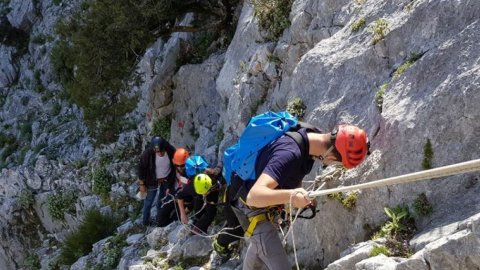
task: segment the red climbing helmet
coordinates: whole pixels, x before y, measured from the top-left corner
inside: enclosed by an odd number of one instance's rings
[[[184,165],[186,161],[189,156],[189,152],[184,148],[177,148],[175,152],[172,160],[174,165]]]
[[[337,150],[340,154],[342,158],[342,163],[345,168],[349,169],[353,168],[357,166],[363,162],[369,152],[369,144],[367,135],[365,131],[357,126],[344,124],[345,125],[339,125],[337,129],[332,132],[332,140]]]

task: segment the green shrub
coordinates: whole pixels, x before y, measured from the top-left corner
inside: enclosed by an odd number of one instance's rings
[[[369,253],[369,257],[373,257],[378,255],[383,254],[386,256],[389,256],[389,252],[387,248],[388,247],[382,246],[384,245],[376,246],[378,245],[373,245],[373,247]]]
[[[388,30],[388,21],[383,18],[378,18],[373,24],[372,29],[373,35],[373,39],[372,44],[374,45],[379,42],[379,41],[384,39]]]
[[[363,17],[359,19],[352,24],[351,28],[352,32],[356,32],[358,31],[365,26],[366,22],[366,19]]]
[[[119,262],[121,258],[122,252],[122,248],[127,245],[125,235],[121,234],[118,234],[113,237],[107,242],[103,251],[105,255],[105,258],[103,262],[103,268],[101,269],[116,269]]]
[[[218,126],[216,134],[216,142],[219,143],[223,140],[224,137],[223,126]]]
[[[24,121],[20,123],[20,136],[24,139],[28,141],[31,139],[32,134],[32,130],[31,125],[33,124],[29,121]]]
[[[255,17],[258,19],[259,27],[263,31],[267,32],[267,36],[264,38],[268,41],[274,41],[279,39],[283,33],[286,28],[290,26],[289,13],[290,13],[293,1],[291,0],[252,0],[252,5],[253,3]]]
[[[25,258],[24,265],[26,269],[31,270],[37,270],[41,269],[41,265],[39,256],[35,254],[30,254]]]
[[[380,110],[378,111],[382,112],[383,103],[385,91],[386,91],[389,85],[388,83],[384,83],[379,89],[376,93],[375,96],[375,101],[376,107]]]
[[[287,108],[286,110],[291,114],[296,117],[300,120],[303,120],[306,110],[306,106],[301,98],[297,97],[287,103]]]
[[[59,260],[63,264],[70,265],[76,261],[79,258],[89,253],[92,249],[92,245],[102,239],[106,238],[114,232],[119,223],[116,217],[109,215],[102,215],[98,209],[89,209],[86,213],[84,218],[78,229],[71,234],[67,236],[64,242]]]
[[[433,207],[426,196],[425,192],[418,195],[413,204],[413,208],[414,208],[416,214],[422,216],[427,216],[431,214],[433,210]]]
[[[167,140],[169,140],[170,136],[171,118],[170,116],[164,116],[166,117],[159,118],[155,118],[153,119],[152,130],[152,136],[159,136]]]
[[[398,233],[405,230],[407,228],[406,226],[402,221],[410,218],[410,214],[408,208],[408,207],[399,206],[394,208],[389,208],[385,207],[384,210],[386,214],[390,219],[390,220],[385,223],[382,227],[381,230],[384,236],[393,236]]]
[[[416,61],[423,56],[423,53],[411,53],[410,57],[400,66],[397,68],[393,74],[393,78],[397,78],[408,68]]]
[[[106,166],[99,166],[101,167],[94,168],[91,176],[92,184],[92,190],[94,193],[103,197],[107,197],[111,189],[111,185],[115,182],[113,177],[110,173],[105,167]]]
[[[60,111],[61,113],[62,106],[58,103],[54,103],[56,104],[53,104],[50,114],[52,115],[50,116],[55,116],[59,115]]]
[[[430,169],[432,168],[433,154],[434,154],[433,151],[432,145],[430,139],[427,138],[427,141],[423,148],[424,152],[424,157],[422,161],[422,168],[425,170]]]
[[[61,4],[62,0],[52,0],[52,3],[57,6]]]
[[[116,140],[118,134],[124,130],[122,123],[126,115],[134,109],[137,103],[138,97],[132,97],[129,90],[130,86],[139,82],[140,74],[135,74],[136,65],[147,47],[161,36],[167,36],[175,31],[198,32],[208,29],[215,31],[225,30],[232,21],[234,10],[233,6],[238,0],[223,1],[219,2],[215,0],[197,1],[170,0],[148,1],[116,0],[105,0],[99,1],[87,0],[68,21],[59,22],[56,30],[62,40],[52,52],[52,65],[58,79],[65,87],[71,100],[84,110],[84,119],[96,144],[107,143]],[[192,12],[196,15],[193,26],[175,26],[175,22],[186,14]],[[208,40],[201,44],[209,44]]]
[[[32,191],[30,189],[26,188],[24,189],[23,189],[19,195],[19,202],[22,207],[22,208],[27,209],[31,208],[34,202],[34,195]]]
[[[47,200],[47,208],[51,217],[57,220],[63,220],[65,212],[71,213],[75,213],[75,203],[77,199],[77,196],[74,191],[70,190],[65,192],[60,192],[48,195]]]
[[[179,67],[186,64],[196,64],[201,63],[211,55],[218,47],[212,47],[212,43],[219,38],[218,34],[214,32],[210,31],[203,31],[198,34],[191,40],[187,42],[183,41],[180,45],[181,45],[180,53],[177,62],[177,66]]]
[[[349,192],[345,197],[343,193],[339,192],[336,193],[334,193],[327,195],[330,198],[335,199],[341,203],[346,209],[351,210],[355,208],[357,199],[357,193],[355,192]]]
[[[3,152],[0,150],[0,154],[1,153],[0,157],[0,161],[4,161],[10,156],[15,153],[19,146],[19,143],[14,136],[0,134],[0,148],[3,148]]]

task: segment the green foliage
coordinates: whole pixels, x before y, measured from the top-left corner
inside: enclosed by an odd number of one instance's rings
[[[387,237],[385,245],[388,250],[390,256],[399,257],[409,257],[414,254],[408,243],[408,241],[402,240],[404,241],[400,241],[395,238],[389,237]]]
[[[118,219],[111,215],[102,215],[98,209],[89,209],[86,213],[84,218],[78,229],[71,234],[67,236],[63,245],[60,257],[59,259],[62,264],[70,265],[76,261],[79,258],[89,253],[92,249],[92,245],[100,240],[105,238],[114,232],[119,223]]]
[[[39,256],[35,254],[29,254],[25,259],[24,263],[24,267],[29,270],[37,270],[41,269],[41,265]]]
[[[31,121],[24,121],[19,124],[20,126],[20,136],[24,139],[28,141],[31,139],[32,134],[32,130],[31,125],[32,125]]]
[[[88,160],[84,159],[77,159],[79,160],[75,160],[71,162],[72,165],[74,169],[78,170],[86,166],[87,166],[88,162]]]
[[[349,192],[345,197],[343,193],[339,192],[338,193],[334,193],[327,195],[330,198],[335,199],[341,203],[346,209],[351,210],[355,208],[357,199],[357,193],[355,192]]]
[[[373,39],[372,44],[374,45],[379,42],[379,41],[384,39],[388,30],[388,21],[383,18],[378,18],[373,24],[372,29],[373,35]]]
[[[352,32],[356,32],[358,31],[366,25],[366,19],[363,17],[359,19],[354,22],[351,27]]]
[[[300,120],[303,120],[304,114],[305,116],[306,106],[301,98],[297,97],[295,98],[289,102],[288,102],[286,110],[291,114],[296,117]]]
[[[255,17],[257,17],[260,29],[268,33],[265,38],[268,41],[275,41],[279,39],[283,33],[286,28],[290,26],[289,13],[290,13],[293,1],[291,0],[252,0],[252,5],[253,3]]]
[[[47,200],[47,208],[52,218],[58,220],[63,220],[65,212],[71,213],[75,213],[75,203],[77,199],[77,196],[73,190],[70,190],[65,192],[60,192],[48,195]]]
[[[46,89],[43,84],[41,80],[41,75],[40,70],[36,70],[34,73],[34,79],[35,85],[34,90],[38,93],[42,93],[46,91]]]
[[[413,204],[413,208],[414,208],[416,214],[422,216],[427,216],[431,214],[433,210],[433,207],[429,201],[425,193],[422,193],[418,195]]]
[[[0,162],[4,161],[18,149],[19,145],[19,143],[14,136],[9,135],[5,135],[0,133]]]
[[[177,66],[179,67],[186,64],[196,64],[201,63],[211,55],[215,50],[216,52],[217,47],[211,45],[218,37],[217,33],[210,31],[202,31],[191,40],[187,42],[183,42],[179,45],[181,45],[180,54],[177,60]]]
[[[267,59],[268,61],[273,63],[277,65],[278,65],[282,64],[282,60],[277,56],[273,54],[269,54],[271,53],[267,54]]]
[[[385,223],[382,227],[381,230],[384,235],[388,236],[392,236],[399,232],[400,232],[406,229],[406,228],[405,224],[401,223],[402,219],[406,219],[409,218],[410,213],[409,215],[408,207],[404,207],[400,206],[393,208],[389,208],[385,207],[384,210],[386,214],[390,219],[390,220]]]
[[[159,136],[167,140],[169,140],[170,136],[171,118],[170,116],[164,116],[166,117],[159,118],[155,118],[153,119],[152,128],[152,135],[155,136]]]
[[[61,4],[62,0],[52,0],[52,2],[53,4],[58,6],[59,5]]]
[[[223,126],[219,126],[217,129],[216,136],[216,142],[219,143],[222,141],[224,137]]]
[[[31,208],[34,202],[34,195],[30,189],[26,188],[24,189],[23,189],[19,195],[19,202],[22,207],[22,208],[27,209]]]
[[[54,103],[50,112],[51,117],[52,116],[56,116],[60,114],[59,113],[61,112],[62,107],[59,103],[55,103],[55,105]]]
[[[53,41],[53,37],[48,35],[43,34],[39,34],[31,38],[30,42],[36,44],[44,44],[44,43]]]
[[[388,250],[386,246],[380,245],[381,246],[374,245],[370,252],[368,253],[369,257],[373,257],[378,255],[383,254],[386,256],[388,256],[390,255]]]
[[[422,161],[422,168],[425,170],[430,169],[432,168],[433,154],[434,156],[433,149],[431,142],[429,138],[427,138],[427,141],[423,148],[424,152],[424,157]]]
[[[380,110],[378,111],[382,112],[383,103],[385,91],[386,91],[389,85],[389,83],[384,83],[379,89],[376,93],[375,95],[375,99],[376,107]]]
[[[422,57],[424,53],[411,53],[409,58],[400,66],[397,68],[393,74],[393,78],[397,78],[408,68],[416,61]]]
[[[67,88],[73,83],[74,76],[73,75],[73,71],[75,63],[74,47],[64,40],[60,40],[54,45],[51,51],[50,60],[52,64],[54,75],[55,73],[56,80],[62,84]]]
[[[78,11],[67,21],[60,22],[57,26],[57,32],[62,38],[52,53],[52,62],[57,79],[64,85],[72,101],[84,110],[84,118],[91,136],[96,139],[97,144],[110,142],[115,140],[119,133],[125,130],[124,116],[135,108],[138,98],[129,93],[130,86],[139,82],[140,74],[135,73],[136,65],[145,49],[161,36],[168,36],[171,32],[178,31],[196,32],[206,30],[197,26],[175,26],[175,22],[186,14],[192,12],[196,15],[195,18],[201,18],[197,25],[207,24],[211,29],[222,29],[228,27],[223,24],[230,22],[233,11],[230,6],[235,0],[218,2],[212,0],[200,1],[167,0],[153,1],[113,0],[88,0],[83,3]],[[201,42],[202,48],[207,48],[208,38]],[[204,57],[203,52],[199,52],[199,57]]]
[[[119,262],[121,258],[122,252],[122,248],[127,245],[125,235],[121,234],[116,234],[118,235],[113,236],[106,244],[103,251],[105,255],[105,258],[101,269],[116,269]]]
[[[111,185],[115,182],[114,177],[108,171],[105,166],[101,166],[93,169],[93,171],[91,175],[92,186],[93,186],[92,190],[94,193],[103,197],[108,197],[108,194],[111,189]]]

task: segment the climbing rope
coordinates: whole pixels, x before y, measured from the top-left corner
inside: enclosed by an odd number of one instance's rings
[[[317,197],[334,193],[351,191],[369,188],[373,188],[418,181],[443,177],[471,172],[480,170],[480,159],[464,162],[455,164],[418,172],[408,174],[360,184],[330,189],[310,191],[306,194],[309,199],[313,199]]]

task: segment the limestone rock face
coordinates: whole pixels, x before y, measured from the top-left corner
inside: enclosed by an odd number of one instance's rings
[[[12,56],[15,51],[15,49],[0,45],[0,87],[6,87],[11,85],[17,79],[18,73],[18,68],[14,62],[13,64],[13,61]]]
[[[12,26],[16,28],[21,29],[27,32],[30,30],[36,18],[34,0],[11,0],[9,6],[11,10],[7,15],[7,17]]]

